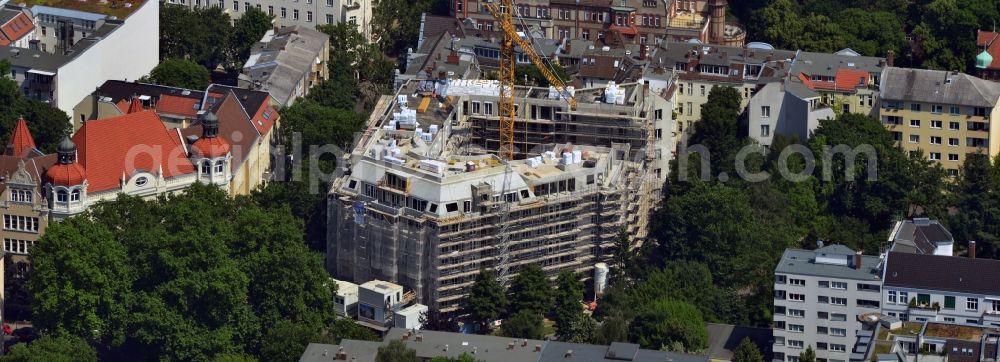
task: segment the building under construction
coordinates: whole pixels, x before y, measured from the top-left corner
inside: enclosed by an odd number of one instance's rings
[[[505,164],[496,154],[499,136],[497,110],[499,83],[485,80],[463,81],[412,80],[404,83],[395,96],[382,97],[354,149],[341,162],[348,172],[334,181],[329,194],[327,268],[339,279],[360,282],[375,279],[389,280],[413,290],[418,301],[441,313],[456,312],[480,268],[495,268],[502,259],[513,275],[525,264],[536,263],[551,275],[567,269],[589,276],[595,265],[610,256],[614,240],[624,231],[634,240],[641,241],[646,236],[646,220],[666,171],[673,144],[669,130],[671,104],[639,82],[574,91],[578,104],[572,110],[553,88],[516,87],[515,159]],[[509,241],[502,248],[497,238],[505,224]]]

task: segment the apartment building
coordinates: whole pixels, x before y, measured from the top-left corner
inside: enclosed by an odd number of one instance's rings
[[[329,36],[310,27],[296,25],[268,31],[257,44],[252,47],[250,56],[243,66],[239,79],[239,87],[265,91],[282,107],[291,106],[297,98],[306,96],[314,85],[329,78],[329,71],[328,67],[330,48]]]
[[[497,243],[502,206],[509,205],[509,269],[514,275],[523,264],[538,263],[552,276],[565,269],[587,274],[608,254],[621,229],[640,239],[645,236],[647,214],[663,179],[669,159],[656,149],[669,149],[670,135],[660,139],[654,129],[669,125],[669,106],[639,84],[616,85],[603,88],[575,90],[579,105],[572,111],[553,89],[534,87],[517,87],[516,159],[510,162],[510,172],[494,153],[498,148],[498,81],[454,81],[409,81],[392,97],[384,97],[375,108],[363,136],[342,163],[349,172],[334,180],[328,198],[328,241],[327,266],[336,278],[351,281],[388,280],[414,291],[417,301],[438,312],[455,313],[481,268],[494,268],[502,250]],[[432,91],[446,99],[443,103],[431,96]]]
[[[346,23],[356,26],[358,32],[372,42],[371,24],[373,11],[376,2],[372,0],[295,0],[289,1],[267,0],[253,0],[249,1],[231,0],[165,0],[164,4],[192,7],[219,6],[234,19],[240,18],[249,8],[254,7],[271,16],[276,27],[299,26],[313,28],[318,25]]]
[[[860,326],[857,316],[863,313],[879,311],[881,295],[880,257],[867,256],[841,245],[830,245],[813,250],[786,249],[775,270],[773,331],[774,335],[774,360],[793,362],[799,361],[799,354],[809,347],[815,350],[817,361],[826,362],[841,362],[849,360]]]
[[[967,257],[945,256],[895,252],[889,251],[884,274],[884,288],[883,313],[907,321],[921,322],[926,321],[975,326],[1000,327],[1000,282],[1000,260],[976,259],[974,251]]]
[[[34,38],[27,48],[5,47],[0,49],[0,59],[8,60],[12,64],[11,78],[16,81],[25,96],[44,101],[69,114],[77,103],[106,81],[113,79],[137,79],[149,73],[159,62],[158,32],[159,16],[159,3],[155,1],[134,1],[130,0],[127,7],[113,9],[107,2],[96,6],[100,12],[92,12],[38,5],[28,8],[34,23]],[[70,6],[78,2],[67,2],[60,5]],[[89,2],[80,6],[94,4]]]
[[[888,59],[861,56],[849,48],[833,53],[796,52],[786,77],[777,82],[767,84],[751,95],[748,105],[748,135],[764,145],[770,145],[775,135],[783,135],[805,141],[819,125],[820,120],[836,118],[839,114],[858,113],[875,117],[878,110],[878,84],[883,69],[892,64],[892,55]]]
[[[0,212],[3,218],[3,250],[7,258],[14,263],[26,262],[31,249],[48,226],[48,209],[44,194],[44,170],[55,162],[54,156],[45,156],[37,149],[24,119],[19,119],[16,123],[10,139],[6,144],[5,151],[0,157]]]
[[[654,44],[662,40],[683,41],[694,39],[700,42],[736,46],[742,46],[745,40],[745,31],[737,24],[725,22],[726,0],[663,1],[655,0],[620,0],[616,1],[596,0],[529,0],[515,4],[516,25],[524,31],[549,39],[581,39],[595,41],[602,45],[618,46],[628,44]],[[467,0],[456,0],[451,10],[455,18],[469,21],[476,29],[486,31],[500,30],[486,6],[491,1]]]
[[[912,154],[922,151],[925,157],[941,164],[950,176],[956,176],[967,154],[983,153],[992,157],[1000,153],[1000,128],[994,127],[1000,116],[996,106],[1000,95],[1000,84],[958,72],[888,67],[883,72],[879,93],[881,100],[880,112],[881,121],[901,147]]]

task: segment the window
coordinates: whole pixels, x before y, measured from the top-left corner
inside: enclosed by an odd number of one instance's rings
[[[949,129],[952,130],[959,130],[960,128],[960,122],[949,122]]]
[[[486,102],[482,105],[484,105],[484,114],[489,115],[493,115],[493,103],[489,102]]]
[[[941,105],[932,105],[931,113],[943,113],[943,106]]]
[[[828,344],[824,342],[817,342],[816,347],[817,350],[827,350],[828,348]]]
[[[817,302],[823,304],[828,304],[829,302],[829,297],[825,296],[818,296],[817,298]]]
[[[785,284],[787,279],[785,275],[776,275],[775,278],[776,284]]]
[[[282,7],[280,10],[280,14],[281,18],[286,18],[287,16],[287,12],[286,8]]]
[[[4,251],[14,254],[29,254],[29,249],[34,246],[34,241],[4,238]]]
[[[921,293],[917,295],[917,303],[921,305],[930,305],[930,295],[928,294]]]
[[[802,294],[789,293],[788,295],[788,299],[792,301],[800,302],[804,302],[806,297]]]
[[[936,161],[941,159],[941,153],[937,152],[930,152],[929,154],[929,158],[930,160],[934,160]]]
[[[978,298],[970,297],[967,300],[966,306],[966,310],[974,311],[978,311],[979,307],[978,306]]]
[[[222,160],[215,162],[215,173],[217,173],[221,174],[224,170],[224,161],[220,161]]]
[[[944,309],[948,309],[952,310],[955,309],[955,305],[956,305],[954,296],[945,296],[944,299]]]
[[[335,6],[334,5],[334,1],[332,0],[326,0],[326,6],[331,7]]]
[[[326,14],[326,22],[327,24],[331,24],[334,22],[334,18],[332,14]]]
[[[832,313],[831,316],[830,320],[833,321],[846,321],[846,314],[838,313]]]
[[[953,317],[944,317],[944,321],[947,323],[953,323],[955,322],[955,318]]]
[[[919,135],[918,135],[913,134],[909,135],[909,142],[912,143],[919,143]]]
[[[678,102],[678,114],[684,115],[684,103],[680,102]]]
[[[841,337],[846,336],[847,331],[845,330],[847,329],[839,328],[830,328],[830,335],[834,336],[838,336]]]
[[[274,7],[269,5],[268,8],[268,15],[273,17],[274,15]]]
[[[800,362],[800,358],[798,356],[794,355],[789,355],[785,358],[787,358],[787,362]],[[800,347],[797,348],[801,348],[801,345]]]
[[[918,103],[911,103],[910,106],[910,110],[916,112],[920,112],[921,110],[921,105]]]
[[[348,20],[348,23],[352,25],[356,25],[357,23],[357,17],[355,16],[350,16]]]
[[[949,146],[951,146],[955,147],[959,146],[959,139],[957,138],[949,138]]]
[[[897,295],[896,291],[887,291],[887,304],[897,304]]]
[[[829,331],[828,327],[822,326],[817,326],[817,331],[816,333],[821,335],[825,335],[829,333]]]
[[[761,117],[766,117],[764,118],[770,117],[770,106],[762,106],[761,109]]]
[[[700,94],[701,96],[705,96],[706,94],[706,89],[705,85],[700,85]]]
[[[831,282],[831,284],[830,288],[833,289],[846,290],[847,288],[847,283],[845,282]]]
[[[801,279],[797,279],[791,278],[789,280],[789,284],[795,286],[805,286],[805,280]]]
[[[894,125],[901,125],[903,121],[902,117],[898,116],[887,116],[884,122],[885,124]]]
[[[311,11],[307,11],[306,16],[306,21],[308,22],[312,22],[313,20],[313,12]]]
[[[827,312],[817,312],[817,318],[823,320],[829,319],[829,313]]]
[[[14,231],[30,232],[37,233],[39,225],[39,218],[15,215],[4,215],[4,229]]]
[[[975,107],[973,111],[973,116],[985,117],[991,111],[987,108],[981,107]]]
[[[920,120],[910,120],[910,126],[913,127],[920,127]]]
[[[804,348],[804,344],[803,341],[797,340],[788,340],[788,346],[791,348],[795,348],[799,349]]]
[[[942,127],[943,122],[938,120],[932,120],[930,124],[931,128],[939,129],[943,128]]]
[[[68,195],[67,191],[63,190],[60,190],[56,192],[56,196],[57,202],[64,203],[68,201]]]
[[[141,187],[147,184],[148,182],[148,178],[143,176],[144,177],[139,177],[135,180],[135,184],[137,187]]]
[[[948,160],[951,161],[959,161],[959,155],[957,154],[948,154]]]
[[[960,107],[956,106],[950,106],[949,111],[950,114],[952,115],[956,115],[960,114]]]
[[[11,202],[26,203],[31,203],[32,201],[33,192],[31,190],[19,189],[13,189],[12,187],[9,198]]]
[[[979,325],[979,320],[977,319],[967,319],[966,322],[967,324],[978,325]]]
[[[774,329],[777,329],[782,330],[786,328],[785,322],[783,321],[774,321]]]
[[[990,306],[991,304],[990,312],[994,313],[995,314],[999,312],[1000,312],[1000,301],[995,300],[991,300]]]
[[[240,7],[239,6],[239,1],[233,1],[233,10],[236,12],[238,12]]]
[[[297,9],[293,9],[293,20],[298,20],[299,18],[299,10]]]
[[[80,189],[74,189],[70,194],[70,201],[72,202],[76,202],[80,201],[80,197],[81,193]]]
[[[845,352],[846,350],[846,345],[842,344],[830,344],[829,346],[831,351],[838,352]]]
[[[690,116],[691,116],[694,108],[692,105],[692,102],[687,102],[687,115]]]
[[[770,126],[768,125],[761,125],[761,132],[760,136],[763,137],[769,137],[770,135]]]
[[[830,304],[843,306],[847,304],[847,299],[845,298],[835,297],[831,297],[830,300]]]
[[[210,173],[211,169],[211,165],[209,161],[206,161],[201,164],[201,172],[203,175],[207,175]]]
[[[788,324],[788,331],[796,333],[803,333],[804,331],[804,327],[803,325],[793,324]]]
[[[805,314],[804,310],[796,309],[788,309],[786,314],[790,317],[800,318],[804,318]]]

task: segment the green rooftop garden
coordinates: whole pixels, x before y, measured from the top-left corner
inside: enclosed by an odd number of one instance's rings
[[[126,18],[140,6],[145,2],[142,0],[109,0],[105,1],[97,0],[12,0],[11,4],[24,4],[28,7],[36,5],[40,5],[87,12],[119,17],[120,20]]]

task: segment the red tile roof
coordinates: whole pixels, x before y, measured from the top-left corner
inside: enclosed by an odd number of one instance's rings
[[[188,158],[182,143],[176,131],[167,130],[154,111],[142,111],[121,116],[85,122],[73,137],[73,141],[78,147],[78,162],[86,169],[89,183],[88,191],[93,193],[118,188],[123,175],[128,177],[137,171],[145,171],[155,174],[162,168],[164,179],[194,172],[194,167]]]
[[[251,121],[242,107],[238,97],[235,93],[231,92],[226,95],[215,109],[215,113],[219,120],[219,128],[218,137],[223,139],[231,145],[231,160],[232,170],[236,171],[252,151],[254,146],[261,138],[256,121]],[[185,137],[195,136],[200,137],[202,133],[202,126],[198,123],[181,131]],[[271,112],[271,123],[265,123],[261,115],[261,121],[268,130],[273,126],[273,121],[277,116],[277,112]],[[271,107],[267,105],[266,107],[262,106],[258,114],[263,114],[263,109]],[[268,147],[267,144],[261,147]]]
[[[815,87],[813,83],[809,77],[803,73],[799,73],[798,76],[799,80],[810,89],[815,89]]]
[[[213,158],[222,157],[229,153],[231,149],[230,145],[223,137],[210,137],[212,138],[201,137],[191,145],[191,150],[193,154],[197,154],[207,158]]]
[[[11,156],[20,157],[25,157],[31,150],[37,148],[26,122],[23,118],[19,118],[17,121],[12,133],[10,141],[7,146],[7,154]]]
[[[121,114],[128,114],[129,105],[130,105],[129,101],[126,99],[122,99],[116,103],[117,108],[123,113]]]
[[[78,163],[74,163],[70,164],[57,164],[49,168],[46,173],[46,177],[53,185],[62,186],[69,186],[80,185],[87,179],[85,169]]]
[[[192,98],[167,95],[162,95],[157,102],[155,108],[158,113],[163,114],[179,115],[183,116],[192,117],[197,116],[198,111],[197,107],[201,100]]]
[[[988,69],[1000,69],[1000,33],[985,31],[977,31],[977,47],[981,48],[985,47],[987,52],[994,58]]]
[[[4,24],[0,25],[0,46],[7,46],[31,32],[34,27],[30,19],[23,12],[19,12],[19,14]]]
[[[869,77],[869,73],[865,71],[853,69],[842,69],[837,70],[835,77],[836,90],[845,91],[850,90],[854,90],[862,86],[867,86]]]
[[[267,134],[273,126],[279,117],[279,113],[269,104],[266,101],[256,112],[253,116],[251,122],[258,132],[262,135]]]

